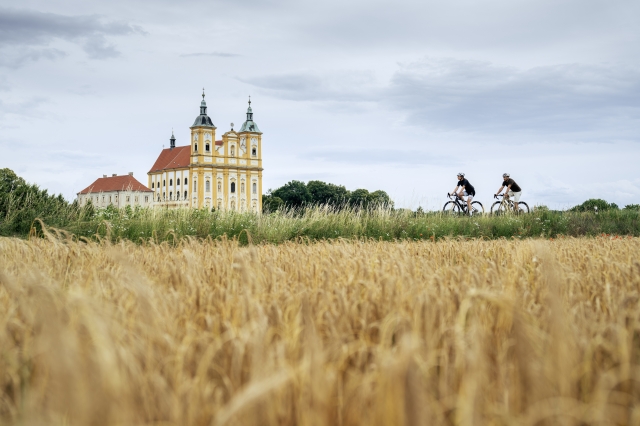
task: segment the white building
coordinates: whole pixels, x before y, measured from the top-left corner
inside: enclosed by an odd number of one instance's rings
[[[145,186],[133,177],[132,172],[127,175],[121,175],[113,174],[110,178],[105,175],[98,179],[86,188],[77,194],[77,199],[80,206],[84,206],[90,201],[95,207],[104,208],[110,205],[122,208],[128,205],[132,207],[147,207],[153,205],[153,191]]]

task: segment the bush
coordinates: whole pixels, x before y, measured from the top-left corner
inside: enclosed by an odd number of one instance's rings
[[[640,204],[629,204],[624,207],[624,210],[639,211],[640,211]]]

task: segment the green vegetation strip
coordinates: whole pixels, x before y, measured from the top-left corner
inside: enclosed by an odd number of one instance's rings
[[[375,210],[345,210],[336,211],[326,208],[314,208],[303,210],[292,210],[260,215],[248,213],[220,212],[209,212],[200,210],[124,209],[107,208],[103,210],[77,209],[75,215],[43,217],[45,225],[63,230],[78,237],[93,238],[124,239],[135,241],[169,241],[186,237],[207,238],[217,238],[225,235],[229,238],[237,238],[243,243],[279,243],[290,240],[303,239],[317,240],[343,238],[352,239],[370,238],[386,240],[407,239],[440,239],[446,237],[461,237],[495,239],[502,238],[556,237],[560,235],[573,236],[594,236],[602,234],[640,236],[640,213],[632,210],[614,210],[598,213],[539,211],[519,216],[501,216],[453,217],[436,213],[419,213],[380,208]],[[37,221],[34,227],[16,229],[4,220],[0,225],[0,235],[26,236],[40,228]]]

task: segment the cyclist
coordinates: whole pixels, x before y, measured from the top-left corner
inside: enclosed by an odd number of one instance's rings
[[[457,173],[458,182],[452,193],[447,195],[456,195],[458,198],[463,201],[465,196],[467,197],[466,201],[468,208],[469,215],[473,214],[472,213],[471,204],[472,200],[475,195],[475,190],[474,188],[465,177],[464,173]],[[457,195],[456,193],[457,189],[458,190]]]
[[[518,203],[520,199],[521,195],[521,189],[517,183],[511,178],[509,173],[503,173],[503,181],[502,185],[495,195],[499,195],[506,186],[505,197],[508,199],[512,197],[513,198],[515,211],[518,212],[519,210]]]

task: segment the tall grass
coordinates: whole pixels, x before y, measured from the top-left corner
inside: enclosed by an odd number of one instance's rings
[[[180,239],[176,243],[86,242],[58,239],[45,230],[45,239],[0,239],[0,424],[51,425],[631,425],[640,423],[640,238],[604,238],[513,241],[354,241],[338,240],[304,244],[291,243],[240,246],[237,241]],[[387,227],[384,215],[364,218],[336,215],[326,219],[347,229],[358,224]],[[257,220],[314,222],[313,216],[296,218],[253,218]],[[248,220],[241,216],[224,216],[224,220]]]
[[[387,240],[415,240],[462,236],[473,238],[500,238],[555,237],[559,235],[575,236],[608,234],[640,236],[640,212],[629,210],[606,211],[598,214],[590,213],[542,211],[520,216],[505,216],[451,217],[437,212],[420,214],[408,211],[379,208],[374,210],[358,209],[335,210],[327,207],[318,207],[301,210],[285,210],[270,214],[257,215],[250,213],[220,212],[209,212],[201,210],[129,209],[110,209],[95,211],[82,208],[63,218],[53,218],[44,222],[85,238],[108,238],[114,241],[125,239],[138,242],[152,238],[155,242],[191,237],[204,238],[211,237],[215,239],[224,235],[230,238],[239,238],[242,243],[253,242],[279,243],[300,238],[315,240],[342,238],[354,239],[367,238]]]

